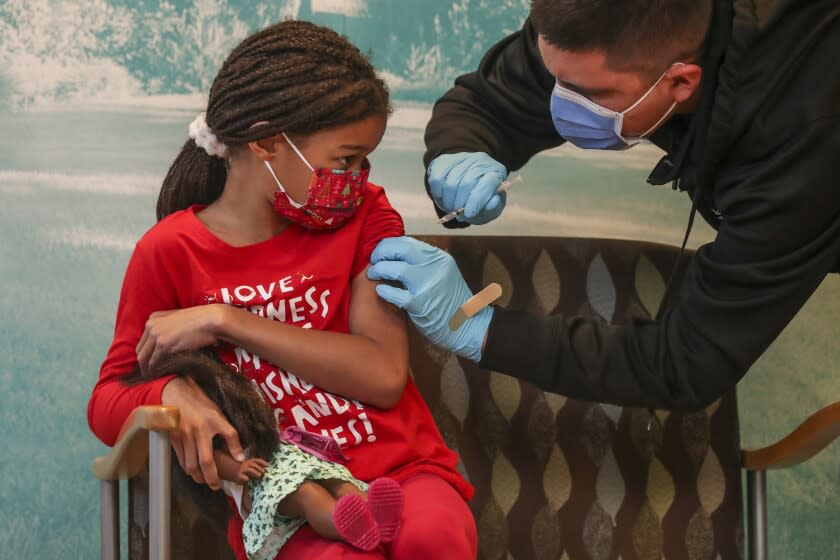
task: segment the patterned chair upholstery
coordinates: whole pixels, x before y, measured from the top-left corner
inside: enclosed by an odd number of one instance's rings
[[[743,558],[742,503],[738,419],[734,391],[703,411],[682,414],[634,409],[577,401],[543,392],[526,383],[499,374],[480,371],[476,365],[430,346],[420,335],[411,332],[411,364],[416,383],[428,403],[447,444],[459,453],[461,471],[477,489],[471,507],[479,527],[479,558],[483,560],[515,559],[610,560],[725,560]],[[423,239],[451,251],[474,292],[492,281],[503,285],[501,305],[544,313],[593,313],[615,323],[653,313],[661,300],[678,251],[671,247],[629,241],[553,238],[440,237]],[[223,533],[214,531],[183,496],[173,495],[172,558],[210,560],[230,558]],[[147,515],[146,481],[142,476],[129,483],[129,558],[145,558]]]

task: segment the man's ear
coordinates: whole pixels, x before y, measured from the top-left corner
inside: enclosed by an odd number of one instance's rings
[[[675,65],[667,72],[666,77],[671,80],[672,98],[678,103],[683,103],[692,97],[699,89],[703,73],[702,69],[698,64],[691,64]]]

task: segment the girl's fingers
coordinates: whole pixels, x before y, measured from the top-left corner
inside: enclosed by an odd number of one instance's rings
[[[204,480],[212,489],[217,490],[221,488],[221,483],[218,474],[213,454],[212,440],[212,436],[205,432],[200,432],[200,436],[196,442],[196,446],[198,453],[198,463]]]
[[[183,466],[188,475],[190,475],[196,483],[201,484],[205,481],[201,470],[199,467],[198,453],[196,448],[195,437],[188,435],[185,437],[183,449],[184,461]]]
[[[184,471],[186,472],[186,468],[184,460],[184,447],[180,437],[173,435],[171,438],[171,444],[174,450],[179,463]]]
[[[138,343],[135,350],[139,356],[141,350],[144,346],[149,336],[149,330],[148,325],[144,330]]]
[[[154,344],[154,349],[151,354],[148,361],[148,366],[150,369],[155,367],[155,364],[162,358],[166,355],[170,353],[158,342]]]
[[[215,434],[219,435],[225,440],[229,454],[237,460],[241,462],[245,460],[245,456],[237,432],[233,427],[223,416],[219,415],[219,421],[210,425],[215,430]]]
[[[154,345],[148,337],[142,342],[142,345],[138,345],[137,360],[142,371],[148,371],[149,367],[149,360],[154,350]]]

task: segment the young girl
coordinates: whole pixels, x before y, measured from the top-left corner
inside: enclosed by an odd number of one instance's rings
[[[215,405],[193,383],[170,376],[131,388],[118,381],[137,366],[152,367],[166,354],[212,346],[221,360],[252,381],[272,408],[282,428],[293,426],[334,439],[349,459],[348,468],[358,480],[369,481],[386,476],[400,483],[405,500],[400,528],[391,543],[368,552],[319,536],[306,524],[294,533],[275,558],[468,559],[476,556],[476,527],[466,503],[473,490],[456,471],[456,455],[446,448],[423,399],[408,374],[407,339],[403,315],[376,297],[375,286],[365,275],[371,251],[382,238],[403,235],[403,224],[380,188],[367,182],[368,156],[380,143],[390,109],[387,88],[358,50],[333,31],[304,22],[282,22],[253,34],[232,51],[212,85],[205,115],[192,123],[188,140],[168,172],[158,200],[158,223],[138,242],[126,271],[116,319],[115,335],[88,406],[90,428],[107,444],[113,444],[124,419],[138,405],[163,403],[180,407],[181,421],[171,440],[180,463],[195,480],[217,490],[220,484],[213,457],[213,438],[221,438],[236,461],[245,461],[237,434]],[[229,539],[238,559],[246,558],[242,542],[242,519],[234,512],[229,525]]]

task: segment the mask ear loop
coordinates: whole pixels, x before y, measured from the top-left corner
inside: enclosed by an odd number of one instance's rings
[[[304,204],[298,203],[290,196],[282,185],[268,161],[263,162],[271,174],[280,189],[286,196],[292,206],[296,208],[300,208],[304,206]],[[282,135],[296,154],[313,173],[314,169],[302,154],[297,147],[286,134],[285,132],[281,132]]]
[[[673,66],[685,66],[685,63],[677,62],[671,65],[648,90],[643,96],[627,109],[621,112],[622,119],[622,126],[623,124],[623,117],[641,104],[654,90],[662,81]],[[665,114],[651,127],[640,136],[638,138],[643,139],[645,138],[659,127],[672,113],[677,106],[677,102],[674,102]]]
[[[650,128],[641,135],[641,138],[646,138],[650,134],[654,132],[666,119],[670,117],[677,105],[677,102],[674,102],[665,114]]]
[[[290,139],[285,132],[281,132],[282,136],[284,137],[296,154],[305,164],[313,173],[315,171],[313,167],[302,154],[294,143]]]
[[[297,202],[290,196],[288,194],[280,181],[276,175],[272,167],[268,161],[264,161],[264,164],[274,179],[279,189],[286,197],[292,206],[296,208],[300,208],[304,205]]]

